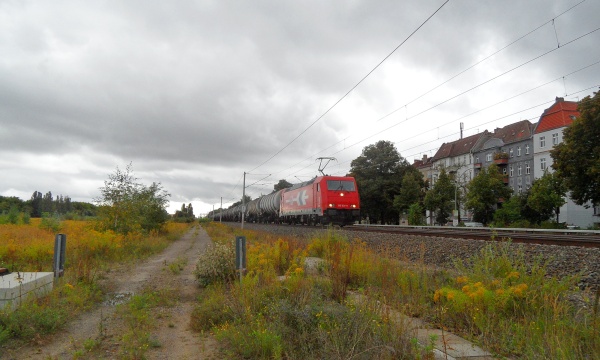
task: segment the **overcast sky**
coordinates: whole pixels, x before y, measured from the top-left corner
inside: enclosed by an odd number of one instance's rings
[[[241,198],[243,173],[248,171],[246,192],[253,198],[270,191],[280,178],[293,183],[313,177],[318,171],[317,157],[336,157],[324,172],[344,175],[365,146],[388,139],[409,162],[425,154],[432,156],[442,143],[458,139],[459,123],[464,122],[465,136],[525,119],[535,122],[558,95],[576,101],[598,90],[600,79],[600,2],[596,0],[488,0],[451,0],[411,36],[445,1],[441,0],[257,1],[120,1],[50,1],[0,0],[0,195],[29,199],[34,191],[68,195],[72,200],[91,202],[109,174],[132,163],[134,174],[143,183],[160,182],[171,195],[170,213],[191,201],[197,215],[219,207],[221,196],[225,206]],[[341,98],[393,51],[390,56],[342,100]]]

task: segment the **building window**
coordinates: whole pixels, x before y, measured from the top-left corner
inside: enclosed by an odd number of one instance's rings
[[[529,147],[528,143],[525,147],[525,154],[528,155],[529,153]]]
[[[552,133],[552,141],[553,145],[558,145],[559,141],[558,140],[558,133],[554,133],[553,135]]]
[[[525,172],[526,174],[530,174],[530,167],[529,162],[526,162]]]
[[[546,168],[546,160],[545,158],[541,158],[540,162],[541,170],[545,170]]]
[[[519,147],[521,146],[517,147],[517,156],[521,156],[521,147]]]
[[[486,157],[486,161],[488,162],[492,161],[492,154],[490,153],[488,153]]]
[[[509,150],[509,154],[510,158],[514,157],[513,150],[511,147]]]
[[[502,170],[503,174],[507,174],[507,170],[506,167],[502,167],[504,168]]]
[[[522,194],[522,185],[518,185],[518,193],[521,194]]]
[[[519,163],[517,170],[518,177],[519,176],[523,175],[522,174],[522,167]]]
[[[513,166],[511,165],[510,167],[509,176],[512,177],[513,177]]]
[[[475,163],[479,163],[479,158],[480,157],[476,156],[475,161]]]
[[[542,136],[538,139],[540,139],[540,148],[544,148],[545,146],[545,136]]]

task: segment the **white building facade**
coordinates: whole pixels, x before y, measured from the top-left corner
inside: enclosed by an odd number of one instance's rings
[[[564,129],[572,124],[572,122],[579,114],[577,110],[577,103],[566,101],[562,98],[556,98],[555,102],[550,108],[546,109],[540,118],[533,136],[534,162],[534,176],[536,180],[544,175],[545,171],[553,172],[552,166],[553,161],[550,151],[557,145],[563,141],[563,133]],[[594,215],[599,210],[593,207],[591,203],[586,205],[589,207],[577,205],[569,198],[567,193],[566,203],[560,208],[559,221],[568,225],[575,226],[582,228],[587,228],[592,226],[600,221],[599,214]]]

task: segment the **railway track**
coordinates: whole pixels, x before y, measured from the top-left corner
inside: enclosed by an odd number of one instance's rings
[[[521,243],[530,243],[546,245],[571,246],[600,248],[600,231],[576,230],[556,230],[534,229],[517,229],[499,228],[495,229],[487,228],[444,227],[377,225],[355,225],[344,227],[344,230],[374,232],[396,234],[417,235],[450,238],[456,238],[480,240],[498,240],[509,238],[514,242]]]

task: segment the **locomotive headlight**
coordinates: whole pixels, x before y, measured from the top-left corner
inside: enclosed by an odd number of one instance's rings
[[[340,197],[341,195],[343,198],[344,194],[345,193],[340,193]]]
[[[330,203],[329,206],[330,207],[334,207],[334,204]]]
[[[356,205],[354,204],[350,205],[354,208],[356,208]]]

